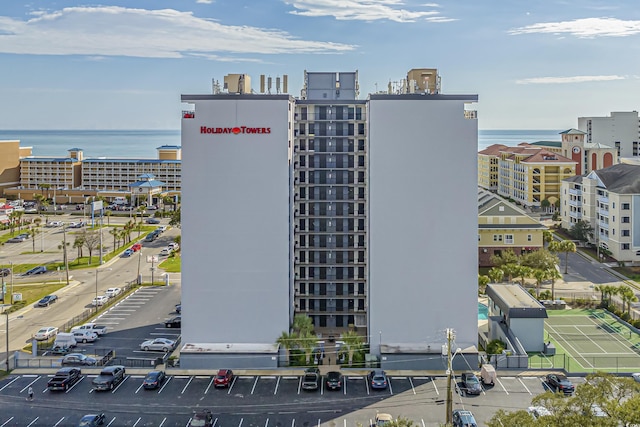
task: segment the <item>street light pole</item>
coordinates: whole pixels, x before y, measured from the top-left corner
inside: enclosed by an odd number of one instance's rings
[[[95,310],[97,314],[98,308],[98,277],[99,269],[96,269],[95,272]]]
[[[14,262],[10,261],[10,290],[11,298],[10,296],[11,306],[13,303],[13,277],[14,279],[13,270],[13,263]],[[8,337],[8,334],[7,335]]]
[[[6,373],[9,373],[9,314],[5,309],[3,315],[4,313],[6,317],[5,322],[6,320]]]
[[[66,276],[66,285],[69,286],[69,278],[68,257],[67,251],[66,232],[66,227],[67,226],[63,225],[63,248],[64,246],[63,253],[64,265]]]
[[[454,333],[453,329],[446,329],[447,339],[447,387],[446,410],[446,425],[451,425],[452,421],[452,410],[453,400],[451,383],[453,370],[452,369],[452,362],[451,345],[454,338]]]
[[[140,249],[139,252],[138,263],[137,274],[137,278],[136,278],[138,285],[141,285],[141,281],[140,270],[142,254],[142,249]]]

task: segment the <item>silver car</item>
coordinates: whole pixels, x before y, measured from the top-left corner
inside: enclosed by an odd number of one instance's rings
[[[148,351],[161,351],[168,352],[174,349],[176,344],[175,341],[164,338],[157,338],[145,341],[142,343],[140,345],[141,350]]]

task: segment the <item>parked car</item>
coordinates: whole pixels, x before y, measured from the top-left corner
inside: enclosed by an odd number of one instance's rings
[[[87,224],[83,221],[79,221],[77,222],[71,222],[68,224],[68,228],[81,228]]]
[[[78,427],[93,427],[103,425],[105,421],[105,416],[104,412],[99,414],[94,414],[84,415],[79,422]]]
[[[56,327],[43,327],[36,332],[33,337],[38,341],[47,340],[51,339],[51,338],[56,336],[58,332],[58,328]]]
[[[146,223],[149,224],[160,224],[160,219],[151,217],[150,217],[146,219]]]
[[[168,248],[171,250],[177,251],[179,248],[179,244],[174,242],[172,242],[168,244]]]
[[[335,371],[331,371],[327,373],[325,380],[325,384],[327,389],[330,390],[340,390],[342,385],[342,376],[339,372]]]
[[[234,375],[232,370],[228,369],[220,369],[217,374],[214,380],[214,387],[229,387],[233,381]]]
[[[107,326],[103,325],[99,325],[95,323],[89,322],[91,323],[86,323],[82,325],[76,326],[71,329],[71,332],[74,332],[78,330],[88,330],[95,333],[99,336],[105,335],[107,332]]]
[[[452,414],[452,422],[454,427],[477,427],[477,423],[471,411],[465,410],[454,410]]]
[[[106,296],[102,295],[95,298],[93,298],[91,305],[94,306],[101,306],[107,303],[108,302],[108,298]]]
[[[213,427],[213,417],[211,411],[206,409],[195,412],[186,427]]]
[[[133,250],[135,252],[139,251],[140,249],[141,251],[142,245],[139,243],[134,243],[136,244],[132,245],[131,250]]]
[[[72,349],[68,346],[64,345],[58,345],[54,344],[54,345],[48,352],[49,354],[54,355],[64,355],[68,354],[71,350]]]
[[[159,256],[166,256],[170,255],[171,251],[172,250],[168,248],[164,248],[160,251]]]
[[[181,315],[179,315],[173,317],[165,322],[165,327],[168,328],[181,328]]]
[[[144,241],[147,242],[152,242],[156,240],[158,236],[158,235],[154,233],[151,233],[146,236],[145,237]]]
[[[7,268],[0,268],[0,277],[5,277],[10,275],[11,273],[11,269]]]
[[[164,371],[150,371],[146,376],[143,382],[143,387],[146,389],[155,389],[159,387],[163,383],[166,378],[166,375]]]
[[[61,221],[51,221],[46,224],[46,227],[51,228],[59,227],[63,225],[64,223]]]
[[[108,366],[103,368],[100,373],[97,377],[93,379],[92,384],[92,388],[97,391],[112,390],[121,382],[124,380],[126,371],[124,366],[120,365],[115,365],[113,366]]]
[[[47,268],[44,266],[36,266],[38,267],[34,267],[23,274],[26,276],[31,275],[43,274],[47,272]]]
[[[478,395],[482,392],[482,388],[479,381],[477,377],[474,373],[470,372],[466,372],[461,374],[461,385],[458,386],[462,395],[466,394],[473,395]]]
[[[386,413],[377,413],[375,418],[374,425],[376,427],[381,427],[389,424],[393,422],[393,418],[390,414]]]
[[[129,257],[134,253],[133,249],[129,248],[128,247],[120,256],[124,258]]]
[[[61,362],[62,366],[94,366],[97,362],[95,358],[84,355],[86,354],[76,353],[70,353],[63,357]]]
[[[640,373],[634,373],[633,372],[632,377],[635,382],[639,382],[640,384]]]
[[[175,341],[164,338],[154,338],[156,339],[147,340],[140,344],[140,349],[146,351],[161,351],[168,352],[174,350],[175,346]]]
[[[36,304],[40,307],[47,307],[51,304],[56,302],[58,298],[55,294],[51,294],[44,297]]]
[[[76,342],[80,342],[85,343],[90,342],[94,342],[98,339],[98,335],[96,333],[89,330],[77,330],[73,332],[73,334],[76,341]]]
[[[54,342],[54,346],[58,346],[71,348],[76,346],[77,342],[73,333],[72,333],[61,332],[57,334]]]
[[[528,407],[527,412],[532,415],[533,419],[537,419],[544,416],[549,416],[553,415],[551,411],[549,411],[546,407],[542,406],[530,406],[532,407]]]
[[[175,305],[175,312],[179,314],[181,313],[181,303]]]
[[[388,385],[386,374],[382,369],[375,369],[368,374],[368,378],[369,384],[372,389],[386,389]]]
[[[480,379],[484,385],[489,385],[493,386],[497,378],[496,372],[494,366],[489,363],[484,363],[481,368]]]
[[[302,390],[317,390],[320,385],[320,374],[313,372],[306,372],[303,377],[302,384]]]
[[[58,370],[54,376],[48,381],[47,386],[50,391],[66,391],[78,381],[80,380],[81,376],[81,371],[79,368],[69,367],[65,367]]]
[[[27,238],[25,237],[16,236],[11,238],[6,241],[8,243],[21,243],[27,240]]]
[[[112,287],[114,288],[108,288],[105,292],[105,296],[109,298],[112,298],[120,294],[121,292],[121,288],[117,287]]]
[[[158,227],[157,227],[155,231],[160,231],[158,232],[163,233],[165,230],[166,232],[167,226],[162,225]]]
[[[552,374],[554,373],[546,375],[546,381],[549,388],[557,392],[561,392],[567,395],[573,394],[575,390],[574,386],[564,374]]]

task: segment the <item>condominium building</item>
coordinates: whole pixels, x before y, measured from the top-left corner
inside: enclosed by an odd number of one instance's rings
[[[577,162],[545,148],[536,147],[526,143],[522,143],[516,147],[509,147],[499,144],[493,145],[479,152],[477,157],[478,169],[478,184],[483,188],[494,191],[503,196],[512,199],[525,206],[534,207],[540,207],[545,199],[553,206],[559,199],[561,180],[575,175]]]
[[[182,144],[185,150],[183,209],[183,280],[192,285],[183,287],[184,323],[181,365],[192,367],[215,366],[271,366],[280,362],[283,350],[274,345],[280,333],[288,330],[295,314],[309,315],[321,340],[330,340],[351,329],[357,332],[384,363],[403,363],[407,366],[438,364],[448,328],[456,329],[458,347],[474,350],[477,342],[477,256],[474,237],[478,222],[475,214],[477,123],[474,107],[478,95],[440,95],[440,79],[431,68],[411,70],[399,86],[359,101],[357,72],[306,73],[300,99],[279,93],[251,93],[247,89],[248,76],[243,75],[233,94],[215,89],[212,95],[183,95]],[[453,175],[446,163],[431,160],[435,151],[441,157],[454,157],[460,166]],[[232,318],[233,328],[210,328]],[[253,316],[238,317],[237,304]],[[221,298],[233,304],[214,303]],[[425,307],[425,300],[438,302]]]
[[[635,157],[640,155],[640,149],[639,145],[640,137],[640,122],[637,111],[629,112],[612,112],[610,116],[600,117],[578,117],[578,129],[586,133],[586,143],[600,143],[615,148],[619,157]]]
[[[36,157],[32,156],[26,157],[20,159],[20,186],[24,189],[39,189],[44,185],[52,189],[74,189],[80,185],[80,176],[82,156],[82,151],[79,149],[70,149],[68,157],[53,158],[47,157]]]
[[[613,258],[619,261],[640,262],[640,227],[634,226],[640,223],[640,216],[636,214],[640,208],[640,163],[623,159],[623,163],[606,168],[594,171],[585,176],[578,176],[566,179],[562,183],[562,195],[561,208],[562,226],[567,229],[571,229],[578,221],[586,221],[594,230],[591,242],[610,251]]]

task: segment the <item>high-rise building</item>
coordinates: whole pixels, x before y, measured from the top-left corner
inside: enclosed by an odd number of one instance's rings
[[[640,146],[639,148],[640,134],[638,111],[633,111],[629,112],[612,112],[610,116],[604,117],[578,117],[578,129],[586,133],[586,143],[598,143],[617,148],[619,157],[635,157],[640,155]]]
[[[477,119],[472,106],[478,95],[442,95],[436,69],[416,69],[386,91],[359,101],[358,72],[306,72],[300,99],[280,93],[279,77],[276,81],[276,94],[271,94],[271,77],[266,94],[261,76],[261,93],[251,93],[246,75],[236,93],[224,92],[216,83],[212,95],[183,95],[182,146],[184,150],[182,231],[183,235],[183,330],[182,367],[222,366],[237,367],[276,366],[283,353],[275,343],[282,332],[287,332],[294,316],[301,314],[311,317],[321,347],[323,340],[331,341],[350,329],[357,332],[383,362],[423,368],[440,363],[446,328],[456,329],[457,347],[474,351],[477,339],[477,171],[476,167]]]

